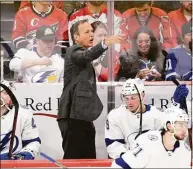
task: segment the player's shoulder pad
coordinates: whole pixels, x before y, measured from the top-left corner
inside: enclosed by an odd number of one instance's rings
[[[124,114],[122,113],[121,112],[123,111],[122,106],[119,106],[113,109],[108,113],[107,117],[110,121],[110,119],[113,120],[117,121],[119,118],[117,117],[121,117],[120,116]]]
[[[155,141],[159,140],[159,138],[158,131],[149,131],[147,134],[148,139],[151,141]]]
[[[117,112],[122,112],[119,110],[123,109],[123,105],[119,106],[118,106],[113,109],[108,113],[111,114],[117,114]]]

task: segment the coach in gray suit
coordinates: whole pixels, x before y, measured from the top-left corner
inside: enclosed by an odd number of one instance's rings
[[[90,24],[86,20],[82,20],[77,22],[72,26],[70,31],[73,41],[75,45],[68,48],[66,53],[65,60],[64,81],[64,85],[63,92],[61,96],[60,101],[58,115],[58,124],[62,135],[63,141],[62,145],[64,152],[63,159],[92,159],[96,158],[95,141],[95,129],[93,121],[97,119],[102,112],[103,106],[96,92],[96,81],[95,72],[91,62],[99,57],[102,53],[106,51],[108,46],[112,44],[120,43],[121,37],[117,35],[111,36],[107,38],[102,42],[93,47],[93,30]]]

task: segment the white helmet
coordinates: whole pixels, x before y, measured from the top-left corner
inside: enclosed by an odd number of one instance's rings
[[[13,88],[14,90],[15,88],[13,84],[7,81],[4,80],[0,82],[0,84],[2,84],[9,88],[12,92]],[[6,106],[9,111],[10,109],[9,105],[10,107],[10,105],[6,104],[3,98],[1,96],[0,101],[1,101],[0,104],[1,102],[1,107]],[[5,90],[1,85],[0,88],[0,92],[1,92]],[[10,104],[12,103],[10,100]]]
[[[13,84],[5,80],[1,81],[0,83],[6,86],[11,90],[14,88],[15,88]],[[4,89],[1,85],[0,87],[0,91],[3,91]]]
[[[138,94],[138,92],[139,90],[139,92],[141,96],[142,92],[145,92],[145,89],[143,80],[139,79],[140,78],[136,78],[134,79],[128,79],[125,83],[122,88],[121,95],[122,98],[125,96],[129,95]],[[137,90],[138,88],[138,91]]]
[[[174,129],[174,125],[176,121],[186,122],[190,121],[189,120],[187,113],[183,110],[177,107],[171,107],[173,108],[168,108],[162,113],[165,113],[164,122],[164,127],[167,131],[168,130],[167,127],[167,123],[169,122],[172,126]]]

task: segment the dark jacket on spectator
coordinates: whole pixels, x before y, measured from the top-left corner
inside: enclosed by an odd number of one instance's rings
[[[120,54],[120,68],[116,78],[117,82],[118,81],[124,80],[130,78],[135,78],[137,73],[142,69],[146,68],[143,62],[147,62],[147,59],[146,61],[138,54],[140,53],[134,53],[130,51],[129,52]],[[150,68],[153,66],[155,66],[155,68],[159,73],[163,75],[164,67],[165,56],[161,53],[163,52],[159,52],[158,56],[155,61],[151,61],[149,65],[148,63],[148,67]],[[160,80],[162,79],[158,79],[156,80]]]

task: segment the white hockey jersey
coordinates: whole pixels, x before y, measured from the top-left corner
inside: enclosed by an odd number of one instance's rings
[[[189,148],[184,141],[178,141],[176,142],[174,147],[175,147],[173,151],[167,151],[164,146],[162,140],[162,136],[161,131],[150,131],[148,132],[143,134],[138,137],[133,144],[131,149],[124,154],[119,158],[115,159],[112,164],[112,168],[122,168],[126,169],[135,168],[191,168],[190,163],[191,165],[191,152]]]
[[[193,99],[190,100],[186,99],[187,108],[189,119],[189,128],[192,128],[193,121],[192,110],[192,101]],[[176,103],[172,98],[172,101],[170,107],[172,107],[172,106],[180,108],[180,103]]]
[[[21,69],[22,60],[27,59],[39,59],[40,57],[37,53],[36,51],[30,51],[26,49],[22,48],[23,49],[19,49],[12,60],[11,59],[10,64],[9,66],[12,71],[20,72],[21,71],[21,74],[23,78],[23,82],[26,83],[48,83],[63,82],[64,64],[64,60],[61,56],[56,53],[52,55],[49,59],[52,61],[52,65],[48,66],[44,65],[38,65],[34,66],[21,70]]]
[[[19,109],[17,122],[15,134],[14,139],[13,150],[13,154],[16,154],[23,151],[27,151],[29,152],[35,157],[39,154],[41,141],[39,137],[39,135],[37,127],[34,121],[32,112],[29,111],[29,109],[25,109],[20,106]],[[15,111],[14,107],[6,114],[2,116],[1,117],[1,133],[0,148],[0,152],[1,154],[8,153],[9,151],[10,140],[12,131],[13,122]]]
[[[116,158],[120,157],[121,154],[126,152],[127,151],[137,135],[139,131],[140,121],[140,113],[135,114],[129,111],[126,107],[126,105],[122,105],[119,107],[114,109],[108,114],[106,123],[105,128],[105,141],[108,153],[111,158]],[[162,120],[163,116],[163,112],[159,111],[156,107],[148,105],[146,105],[146,112],[142,114],[142,120],[143,118],[142,127],[143,132],[145,132],[152,129],[153,130],[157,130],[163,127],[162,123],[163,124],[161,120]]]

